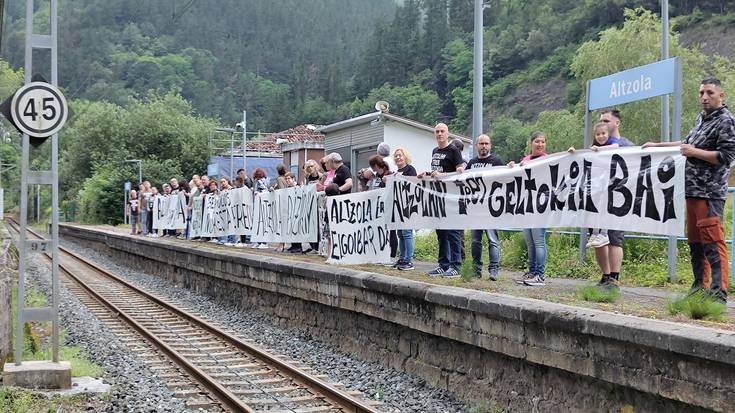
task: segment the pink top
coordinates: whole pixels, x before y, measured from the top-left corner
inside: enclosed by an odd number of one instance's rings
[[[334,178],[336,171],[334,170],[329,170],[326,175],[324,182],[324,184],[325,186],[331,184]]]
[[[544,156],[548,155],[545,152],[541,154],[534,156],[531,154],[527,155],[522,158],[521,162],[527,162],[538,158]]]

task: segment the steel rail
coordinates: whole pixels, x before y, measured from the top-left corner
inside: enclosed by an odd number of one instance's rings
[[[238,349],[249,354],[263,362],[273,366],[295,382],[317,393],[317,396],[323,397],[338,408],[350,413],[381,413],[370,405],[330,385],[324,381],[312,375],[273,356],[261,348],[245,342],[227,332],[211,325],[205,321],[167,302],[162,299],[143,290],[63,247],[59,246],[61,251],[109,278],[121,284],[201,328],[224,340]],[[190,366],[197,370],[193,375],[198,378],[200,374],[206,376],[205,372],[200,371],[194,366]],[[30,233],[39,238],[44,238],[35,231],[28,229]],[[147,332],[146,336],[154,337],[153,333]],[[250,408],[246,406],[244,412],[251,412]],[[174,349],[168,348],[171,352],[176,353]],[[122,312],[116,307],[115,312]],[[221,388],[226,392],[230,394],[227,389]],[[160,344],[168,347],[164,342]],[[207,382],[202,384],[207,386]]]
[[[119,317],[123,318],[133,329],[145,338],[193,377],[206,389],[213,393],[213,395],[229,409],[237,412],[254,413],[257,412],[241,401],[237,396],[224,387],[208,374],[192,364],[183,356],[164,342],[160,340],[149,330],[138,322],[131,316],[90,287],[89,285],[78,277],[65,265],[61,263],[58,265],[62,272],[78,283],[89,294],[105,306],[113,313]],[[38,238],[43,239],[39,234],[28,228],[29,232]],[[72,254],[75,258],[83,263],[88,264],[84,259]],[[60,246],[59,249],[66,253],[70,253]],[[43,254],[46,258],[50,258],[47,254]],[[20,229],[14,226],[15,231]]]

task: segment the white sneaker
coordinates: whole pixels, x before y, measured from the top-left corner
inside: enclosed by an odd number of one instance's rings
[[[254,249],[258,248],[259,243],[258,245],[258,243],[253,243],[251,244],[247,247]]]
[[[260,244],[256,247],[259,249],[267,249],[269,248],[268,244],[262,243],[264,244]]]
[[[586,244],[586,248],[590,248],[594,245],[596,244],[599,234],[592,234],[589,238]]]
[[[226,242],[222,245],[233,247],[231,246],[235,246],[235,244],[230,242]]]
[[[207,242],[211,243],[218,243],[218,240],[216,239],[211,239],[211,240]]]
[[[609,244],[609,237],[603,234],[597,234],[592,236],[596,238],[590,240],[587,245],[590,247],[599,248]]]
[[[245,244],[241,243],[242,242],[238,242],[234,244],[234,247],[239,248],[245,248]]]

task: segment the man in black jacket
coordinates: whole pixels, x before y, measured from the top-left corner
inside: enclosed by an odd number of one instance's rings
[[[703,80],[700,85],[699,96],[702,111],[697,118],[695,125],[683,142],[647,143],[642,147],[679,146],[682,154],[687,157],[685,172],[685,193],[687,209],[687,234],[694,277],[693,290],[709,288],[713,296],[723,302],[727,299],[729,273],[727,248],[725,242],[722,220],[727,192],[727,182],[731,167],[735,162],[735,118],[724,103],[725,94],[718,79],[712,77]]]

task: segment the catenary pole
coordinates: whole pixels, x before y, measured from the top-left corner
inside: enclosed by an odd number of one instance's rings
[[[245,176],[249,175],[248,174],[248,117],[248,113],[245,109],[242,112],[242,167],[245,171]]]
[[[669,59],[669,19],[668,0],[661,0],[661,7],[662,32],[661,45],[661,60]],[[661,96],[661,142],[667,142],[671,140],[669,112],[669,94]],[[677,242],[676,237],[669,237],[667,250],[668,266],[668,275],[669,281],[673,283],[676,277]]]
[[[472,127],[473,151],[476,138],[482,133],[483,127],[483,32],[483,16],[484,0],[474,0],[474,49],[473,86],[473,116]]]

